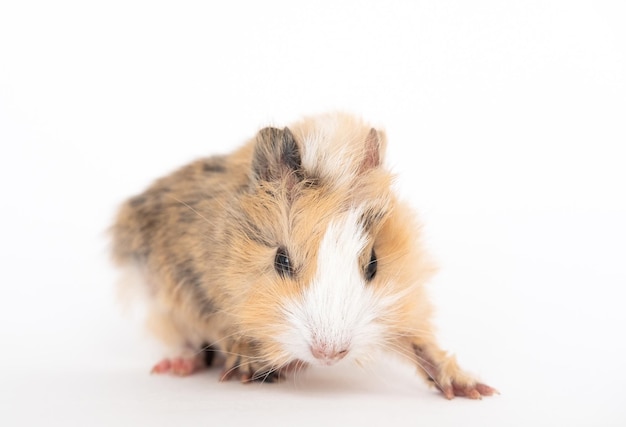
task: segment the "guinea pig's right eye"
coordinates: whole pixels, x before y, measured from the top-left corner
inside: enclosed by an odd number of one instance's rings
[[[285,249],[281,247],[277,251],[275,256],[274,265],[276,271],[279,275],[284,276],[293,276],[293,267],[291,263],[290,259]]]

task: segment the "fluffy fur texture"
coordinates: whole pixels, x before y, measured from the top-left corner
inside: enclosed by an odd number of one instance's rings
[[[384,166],[386,139],[384,133],[347,114],[328,114],[307,118],[284,129],[263,128],[256,137],[230,155],[199,160],[154,183],[149,189],[122,205],[113,228],[113,257],[117,265],[141,272],[142,283],[149,296],[149,328],[176,352],[176,357],[163,359],[153,371],[188,374],[213,361],[213,351],[223,355],[224,378],[237,377],[244,381],[277,379],[291,367],[309,364],[329,365],[344,360],[364,361],[379,350],[391,351],[416,365],[419,371],[449,398],[458,395],[476,398],[495,392],[462,372],[453,359],[438,347],[432,332],[431,307],[423,287],[435,269],[420,244],[419,228],[409,207],[397,199],[391,188],[393,177]]]

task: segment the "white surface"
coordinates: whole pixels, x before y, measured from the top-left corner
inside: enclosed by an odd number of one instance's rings
[[[0,254],[3,278],[0,288],[0,426],[49,425],[95,426],[180,425],[480,425],[485,426],[626,425],[624,394],[626,251],[626,154],[626,17],[623,2],[530,1],[522,2],[228,2],[228,6],[198,2],[13,2],[0,3],[0,180],[2,191]],[[286,124],[304,114],[338,108],[358,113],[387,129],[390,140],[388,161],[399,174],[400,191],[421,211],[430,245],[442,268],[432,286],[442,344],[457,354],[462,365],[502,391],[502,395],[480,401],[446,401],[415,377],[411,369],[386,359],[364,371],[355,368],[314,370],[280,385],[219,384],[216,371],[182,379],[147,375],[158,354],[133,320],[122,315],[112,296],[115,273],[108,264],[103,234],[118,203],[164,173],[198,156],[230,150],[267,123]]]

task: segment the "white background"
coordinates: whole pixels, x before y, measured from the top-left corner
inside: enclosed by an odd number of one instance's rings
[[[626,426],[625,390],[626,186],[626,16],[624,2],[583,1],[449,1],[167,2],[126,0],[99,2],[3,1],[0,5],[0,266],[0,425],[149,426],[174,425],[344,425]],[[197,157],[233,149],[266,124],[285,125],[302,115],[336,109],[351,111],[388,130],[389,164],[399,175],[399,190],[421,213],[429,246],[442,267],[431,287],[442,344],[458,355],[461,364],[503,393],[480,402],[444,399],[414,376],[413,370],[388,359],[368,368],[315,369],[279,385],[220,384],[214,371],[183,379],[147,375],[159,354],[134,318],[124,315],[114,299],[115,272],[108,262],[105,232],[119,203],[165,173]]]

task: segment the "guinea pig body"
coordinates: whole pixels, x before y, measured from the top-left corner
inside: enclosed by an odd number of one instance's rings
[[[120,266],[139,272],[149,300],[148,327],[175,352],[156,365],[152,371],[185,375],[211,363],[215,351],[224,357],[223,379],[274,381],[294,366],[329,365],[346,360],[362,362],[380,350],[390,350],[414,364],[422,375],[450,398],[456,395],[476,398],[496,392],[461,371],[454,358],[439,348],[432,333],[431,306],[423,287],[435,269],[420,244],[419,227],[410,208],[396,197],[392,189],[393,175],[384,167],[385,134],[346,114],[328,114],[306,118],[284,129],[265,128],[233,154],[198,160],[155,182],[148,190],[124,203],[112,228],[114,261]]]

